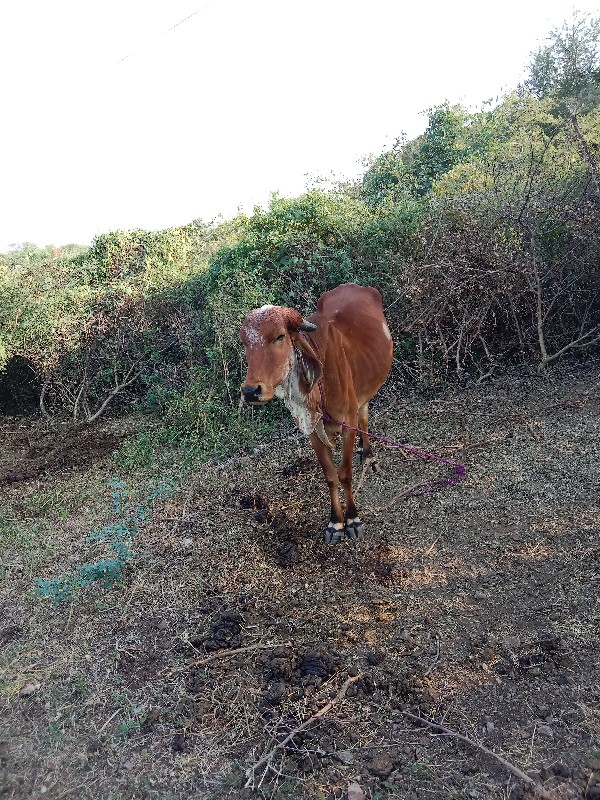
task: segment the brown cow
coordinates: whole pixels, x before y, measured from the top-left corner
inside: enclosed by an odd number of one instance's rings
[[[392,338],[384,315],[380,293],[373,288],[345,283],[322,295],[318,302],[316,312],[306,320],[294,309],[269,305],[250,311],[242,325],[240,335],[245,349],[248,366],[246,378],[240,389],[243,402],[261,406],[276,396],[282,398],[300,430],[309,437],[325,476],[331,496],[331,517],[325,532],[325,541],[333,545],[345,538],[358,539],[363,537],[364,527],[358,515],[352,492],[352,461],[356,431],[338,424],[342,422],[368,431],[368,404],[387,378],[392,362]],[[334,467],[332,439],[341,433],[344,442],[340,468]],[[361,459],[372,456],[368,435],[361,435]],[[341,481],[345,494],[346,512],[344,516],[338,490]]]

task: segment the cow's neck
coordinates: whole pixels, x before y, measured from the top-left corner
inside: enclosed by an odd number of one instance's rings
[[[327,447],[333,447],[325,432],[320,408],[318,388],[316,384],[308,394],[301,386],[300,374],[301,368],[298,362],[299,357],[296,351],[292,349],[290,368],[285,379],[275,390],[275,395],[283,400],[284,404],[290,412],[297,426],[305,436],[309,436],[315,431],[320,439]]]

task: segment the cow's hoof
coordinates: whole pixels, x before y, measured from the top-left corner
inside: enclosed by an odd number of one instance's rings
[[[356,541],[364,539],[364,525],[360,518],[356,517],[356,518],[347,520],[345,530],[347,538]]]
[[[358,451],[361,465],[363,465],[370,460],[373,459],[373,452],[372,448],[364,449],[362,447],[358,449]]]
[[[332,545],[339,544],[344,538],[346,531],[344,524],[340,522],[335,523],[330,521],[325,531],[324,536],[325,543]]]

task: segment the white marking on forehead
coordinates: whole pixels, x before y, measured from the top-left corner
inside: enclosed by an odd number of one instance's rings
[[[251,347],[259,345],[264,343],[264,339],[256,327],[252,327],[248,325],[244,325],[244,332],[249,346]]]
[[[389,340],[393,339],[392,338],[388,327],[386,323],[382,321],[382,325],[384,333],[388,339]]]
[[[252,347],[265,344],[265,340],[259,330],[260,326],[267,317],[272,316],[276,316],[278,307],[271,304],[266,304],[259,308],[253,310],[250,314],[243,327],[244,332],[249,346]]]

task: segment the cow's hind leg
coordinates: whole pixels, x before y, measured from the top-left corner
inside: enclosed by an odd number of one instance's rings
[[[368,434],[368,402],[360,407],[358,413],[358,427],[366,433],[359,433],[360,444],[359,451],[361,464],[365,465],[365,468],[371,468],[373,472],[378,473],[380,469],[374,455]]]
[[[354,430],[345,428],[343,435],[343,447],[342,458],[338,472],[339,478],[343,487],[346,501],[345,528],[346,536],[353,540],[363,539],[364,535],[364,526],[358,515],[354,499],[352,487],[352,461],[356,434]]]
[[[314,432],[309,438],[321,466],[330,492],[331,509],[330,520],[324,534],[326,544],[339,544],[345,536],[345,522],[339,495],[339,477],[333,461],[333,455],[331,449],[322,443]]]
[[[369,438],[366,432],[368,432],[368,403],[364,403],[359,409],[358,414],[358,427],[366,433],[361,432],[359,435],[359,450],[361,463],[372,457],[372,450]]]

